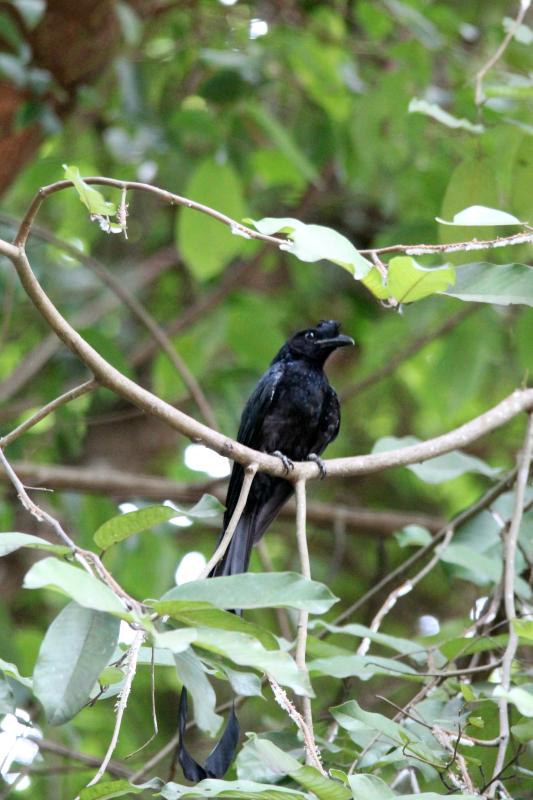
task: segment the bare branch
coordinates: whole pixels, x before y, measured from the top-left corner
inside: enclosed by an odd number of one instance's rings
[[[370,625],[370,630],[374,632],[378,631],[383,621],[386,616],[398,602],[399,598],[411,592],[414,587],[434,568],[440,559],[442,552],[446,549],[452,538],[456,527],[451,524],[448,528],[442,541],[436,548],[433,556],[416,575],[408,579],[390,593],[374,617]],[[361,642],[357,650],[357,655],[365,655],[369,648],[371,640],[366,636]]]
[[[504,53],[522,22],[529,7],[531,0],[520,0],[519,10],[514,22],[509,28],[505,36],[497,49],[493,55],[481,68],[476,74],[475,85],[475,103],[479,108],[485,100],[483,90],[483,80],[485,76],[495,65]]]
[[[38,310],[61,339],[90,369],[101,384],[114,391],[148,413],[152,414],[193,440],[202,442],[223,455],[228,456],[242,464],[258,463],[258,469],[279,477],[284,477],[283,466],[277,458],[251,449],[218,433],[173,407],[122,374],[96,352],[74,329],[62,316],[37,281],[24,251],[18,250],[13,262],[23,286]],[[326,463],[329,476],[343,476],[372,473],[390,467],[416,463],[466,445],[504,424],[522,411],[529,410],[533,407],[533,389],[522,389],[515,392],[496,406],[468,423],[448,433],[429,441],[391,452],[330,460]],[[318,478],[320,468],[312,462],[299,462],[291,473],[291,480]]]
[[[132,473],[109,467],[87,467],[45,464],[23,461],[11,461],[13,468],[24,482],[45,486],[50,489],[99,493],[116,498],[126,498],[134,496],[147,499],[169,499],[179,502],[197,502],[207,491],[224,503],[227,485],[219,480],[188,483],[178,483],[171,479],[144,473]],[[433,532],[439,531],[445,522],[439,517],[423,513],[392,509],[383,511],[343,505],[333,502],[307,501],[307,520],[319,526],[330,527],[336,523],[345,525],[347,529],[355,529],[381,536],[386,536],[408,525],[420,525]],[[280,510],[280,517],[293,520],[295,515],[295,501],[290,501]],[[7,480],[0,471],[0,481]]]
[[[295,485],[296,503],[296,532],[301,574],[307,579],[311,580],[311,571],[307,540],[306,525],[306,487],[305,480],[298,480]],[[296,663],[302,671],[307,672],[306,659],[306,652],[309,612],[303,609],[299,613],[298,619],[295,658]],[[315,741],[313,725],[311,699],[304,695],[301,700],[304,721],[312,741],[312,747],[306,747],[306,762],[315,766],[317,761],[322,772],[324,772],[320,764],[320,754]]]
[[[80,384],[67,391],[44,406],[5,436],[0,438],[0,448],[4,448],[10,444],[21,435],[30,429],[47,416],[63,405],[85,394],[90,392],[98,386],[97,382],[92,379]]]
[[[102,764],[93,778],[87,785],[90,786],[98,783],[104,774],[107,768],[117,744],[123,717],[129,697],[133,680],[135,675],[139,653],[146,634],[144,630],[138,630],[130,648],[128,657],[127,666],[124,683],[120,693],[117,705],[116,719],[112,738]]]
[[[312,726],[310,727],[308,722],[299,712],[291,701],[283,688],[279,685],[275,679],[269,676],[268,680],[272,688],[275,700],[288,715],[301,731],[304,742],[304,746],[306,753],[306,759],[308,764],[315,767],[324,777],[327,774],[322,765],[320,752],[315,741]]]
[[[509,628],[509,637],[502,664],[501,686],[504,692],[508,692],[511,688],[512,666],[518,645],[518,636],[513,625],[513,621],[516,617],[515,594],[515,563],[518,538],[523,514],[525,494],[533,452],[533,414],[530,414],[526,431],[523,448],[519,458],[513,513],[510,525],[505,537],[504,553],[503,597],[506,616]],[[500,741],[496,760],[493,772],[493,781],[490,787],[488,797],[494,797],[497,788],[495,779],[501,774],[505,763],[505,758],[510,736],[508,701],[505,696],[500,698],[498,703],[500,728]]]

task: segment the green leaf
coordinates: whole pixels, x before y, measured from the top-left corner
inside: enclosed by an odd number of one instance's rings
[[[424,527],[417,525],[408,525],[401,530],[394,533],[394,537],[398,543],[400,547],[415,546],[424,546],[430,543],[432,539],[431,533]]]
[[[164,600],[151,602],[150,606],[161,616],[167,615],[188,625],[202,625],[219,629],[239,631],[255,637],[268,649],[277,649],[278,645],[275,637],[267,630],[245,620],[239,616],[216,607],[210,603],[199,601],[191,601]]]
[[[115,781],[104,781],[92,786],[85,787],[80,791],[79,800],[110,800],[113,798],[121,797],[126,795],[139,794],[145,790],[146,786],[136,786],[125,780],[117,780]]]
[[[406,468],[413,472],[424,482],[434,484],[443,482],[460,476],[468,472],[476,472],[491,478],[498,476],[502,470],[490,466],[480,459],[457,450],[417,464],[406,465]],[[378,440],[372,449],[372,453],[380,453],[417,444],[421,441],[413,436],[398,437],[386,436]]]
[[[166,784],[161,791],[161,796],[166,800],[188,800],[188,798],[203,798],[220,797],[227,800],[308,800],[308,795],[295,790],[263,784],[248,780],[226,781],[214,779],[206,779],[193,786],[185,786],[171,782]]]
[[[291,572],[279,573],[248,573],[224,577],[216,577],[209,580],[192,581],[173,588],[163,596],[161,600],[191,600],[208,602],[219,608],[228,609],[238,608],[246,609],[272,607],[302,609],[317,614],[325,613],[338,600],[326,586],[315,581],[305,579],[299,574]]]
[[[425,100],[421,100],[415,97],[411,99],[408,108],[409,113],[421,113],[430,117],[450,128],[459,128],[475,134],[483,133],[485,129],[483,125],[479,124],[475,124],[464,118],[458,118],[450,114],[435,103],[431,103]]]
[[[319,174],[313,165],[306,157],[302,151],[297,145],[287,129],[267,111],[267,106],[249,103],[245,107],[244,111],[257,125],[261,127],[274,144],[298,170],[304,178],[318,186],[322,184]]]
[[[369,774],[362,774],[358,775],[350,775],[348,779],[352,794],[353,800],[386,800],[397,797],[390,787],[378,776]]]
[[[305,766],[291,773],[291,778],[309,791],[320,800],[348,800],[352,797],[350,791],[340,782],[324,776],[315,768],[310,766]]]
[[[436,293],[444,291],[455,282],[455,271],[453,267],[448,265],[440,267],[428,268],[421,267],[411,256],[399,256],[391,259],[388,265],[387,287],[390,297],[394,298],[400,303],[409,303],[419,300]]]
[[[15,664],[5,661],[0,658],[0,670],[11,678],[15,680],[27,688],[32,689],[33,683],[31,678],[25,677],[20,675],[18,668]]]
[[[533,268],[523,264],[512,264],[498,265],[483,263],[471,263],[461,267],[457,272],[457,279],[453,289],[449,289],[444,293],[465,301],[488,303],[499,305],[519,304],[533,306]]]
[[[252,735],[245,746],[248,757],[252,754],[271,775],[273,779],[288,775],[320,800],[349,800],[351,794],[348,789],[339,782],[324,776],[315,768],[308,766],[302,766],[293,756],[277,747],[272,741]]]
[[[335,633],[354,636],[361,638],[368,637],[370,640],[389,648],[404,655],[419,656],[425,660],[424,652],[421,653],[421,645],[411,640],[382,633],[379,631],[373,631],[369,627],[355,623],[339,626],[332,625],[320,619],[312,622],[309,626],[311,630],[322,628],[327,630],[331,633]]]
[[[396,744],[400,745],[404,744],[401,734],[402,729],[399,724],[378,713],[365,711],[355,700],[351,700],[341,705],[330,708],[330,712],[341,727],[348,731],[349,734],[358,736],[362,729],[370,730],[373,734],[378,733],[382,734]]]
[[[376,675],[384,674],[398,677],[402,675],[417,675],[416,670],[400,661],[373,655],[362,656],[354,654],[349,656],[338,655],[325,658],[314,659],[308,665],[309,672],[340,678],[355,677],[365,682]]]
[[[502,571],[502,563],[500,558],[495,559],[476,550],[466,545],[458,543],[451,543],[443,552],[442,550],[440,557],[443,562],[463,567],[469,571],[470,579],[478,585],[484,585],[488,583],[499,583]]]
[[[154,632],[153,637],[157,652],[157,648],[164,648],[169,650],[175,654],[185,651],[193,641],[197,640],[197,633],[196,629],[184,628],[174,630],[161,632]]]
[[[176,515],[176,510],[167,506],[159,505],[157,506],[149,506],[138,510],[115,516],[101,525],[94,534],[93,539],[98,546],[105,549],[116,543],[124,540],[133,535],[146,530],[167,521]]]
[[[200,660],[190,648],[183,652],[174,655],[178,678],[188,691],[192,698],[193,704],[194,719],[198,727],[212,736],[216,735],[224,719],[215,712],[216,700],[216,695],[205,673],[205,669]]]
[[[8,532],[4,533],[0,533],[0,557],[15,551],[20,548],[25,547],[53,552],[59,555],[67,555],[72,552],[71,548],[63,545],[55,545],[39,537],[28,534],[16,532]]]
[[[333,229],[318,225],[308,225],[292,218],[264,218],[258,221],[250,220],[257,230],[267,235],[278,233],[285,233],[289,240],[286,244],[281,245],[280,248],[289,252],[305,262],[314,262],[324,259],[328,260],[346,269],[357,279],[363,279],[373,267],[372,263],[362,256],[348,239]]]
[[[14,712],[16,707],[13,689],[0,669],[0,715],[6,715]]]
[[[220,273],[231,260],[243,250],[244,242],[241,237],[234,235],[227,226],[203,213],[193,209],[181,208],[178,215],[177,226],[177,246],[187,266],[198,279],[205,280],[213,277]],[[200,162],[184,190],[185,196],[223,213],[237,221],[244,216],[245,210],[239,178],[230,164],[220,164],[211,159]]]
[[[112,216],[116,213],[117,209],[115,204],[105,200],[102,194],[93,187],[85,183],[80,174],[79,168],[75,166],[64,166],[65,179],[72,181],[75,189],[81,201],[92,215],[107,217]]]
[[[97,578],[81,569],[54,558],[49,557],[35,563],[25,576],[23,586],[28,589],[49,588],[66,595],[84,607],[106,612],[126,618],[129,616],[124,607],[112,590]]]
[[[533,642],[533,620],[515,619],[511,622],[514,628],[519,637],[528,641]]]
[[[75,603],[71,603],[62,610],[49,627],[42,642],[34,672],[34,693],[43,705],[49,724],[59,725],[73,718],[86,703],[101,672],[107,665],[117,645],[120,623],[119,619],[108,614],[82,607]]]
[[[437,217],[435,220],[441,224],[452,226],[472,226],[476,227],[483,226],[494,226],[521,225],[526,224],[517,219],[515,216],[503,211],[482,205],[473,205],[454,214],[453,220],[450,222]]]
[[[312,693],[307,674],[298,668],[295,662],[289,653],[278,650],[267,650],[254,638],[240,632],[198,627],[196,640],[193,645],[219,654],[228,658],[239,666],[250,667],[269,674],[282,685],[291,687],[297,694],[312,695]]]
[[[509,691],[504,690],[502,686],[497,686],[494,690],[494,697],[506,699],[516,707],[521,714],[526,717],[533,717],[533,693],[522,687],[512,687]]]
[[[521,742],[525,743],[533,741],[533,719],[528,719],[511,726],[511,730],[516,739]]]

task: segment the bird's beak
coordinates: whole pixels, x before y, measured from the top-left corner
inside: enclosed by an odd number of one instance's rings
[[[341,334],[337,336],[332,338],[317,341],[318,346],[322,349],[322,348],[326,348],[332,350],[341,347],[347,346],[351,346],[355,345],[354,340],[350,337],[346,335]]]

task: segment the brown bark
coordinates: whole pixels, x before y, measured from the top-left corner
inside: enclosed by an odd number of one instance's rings
[[[41,100],[52,103],[55,113],[64,118],[74,106],[77,87],[95,80],[110,63],[120,42],[121,33],[113,0],[48,0],[45,13],[34,30],[28,31],[19,23],[21,36],[31,48],[32,54],[31,66],[49,70],[53,79],[53,87],[49,95]],[[30,97],[28,89],[13,85],[4,80],[0,82],[0,193],[5,192],[25,165],[35,154],[43,137],[43,132],[39,123],[34,122],[21,128],[17,127],[17,115]],[[0,40],[0,49],[13,54],[12,48]]]

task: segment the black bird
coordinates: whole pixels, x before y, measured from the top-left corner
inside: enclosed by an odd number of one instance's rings
[[[339,322],[330,320],[319,322],[315,327],[297,332],[282,347],[256,386],[243,410],[237,440],[253,449],[276,455],[281,459],[288,474],[293,461],[316,460],[323,476],[325,472],[320,456],[327,446],[338,434],[340,423],[339,401],[323,370],[327,358],[337,348],[355,344],[351,338],[339,333]],[[213,569],[208,577],[233,575],[247,571],[252,546],[260,539],[294,490],[290,481],[259,472],[254,478],[244,510],[225,555]],[[184,688],[181,695],[179,715],[180,740],[178,755],[185,777],[192,781],[222,777],[233,759],[239,738],[239,725],[233,708],[221,738],[202,766],[191,757],[183,743],[187,717],[187,693]],[[233,514],[242,487],[244,471],[240,464],[234,463],[227,494],[221,539]]]
[[[288,473],[294,461],[317,460],[322,474],[323,469],[319,456],[338,434],[340,422],[339,401],[323,370],[327,358],[337,348],[354,344],[353,339],[339,333],[340,324],[332,320],[319,322],[315,327],[300,331],[291,337],[282,347],[258,383],[243,410],[237,441],[253,449],[280,456]],[[212,571],[210,577],[240,573],[247,570],[252,546],[260,539],[292,492],[294,487],[286,480],[259,473],[254,479],[245,508],[225,555]],[[234,463],[227,494],[222,537],[232,516],[242,487],[244,471],[240,464]]]

